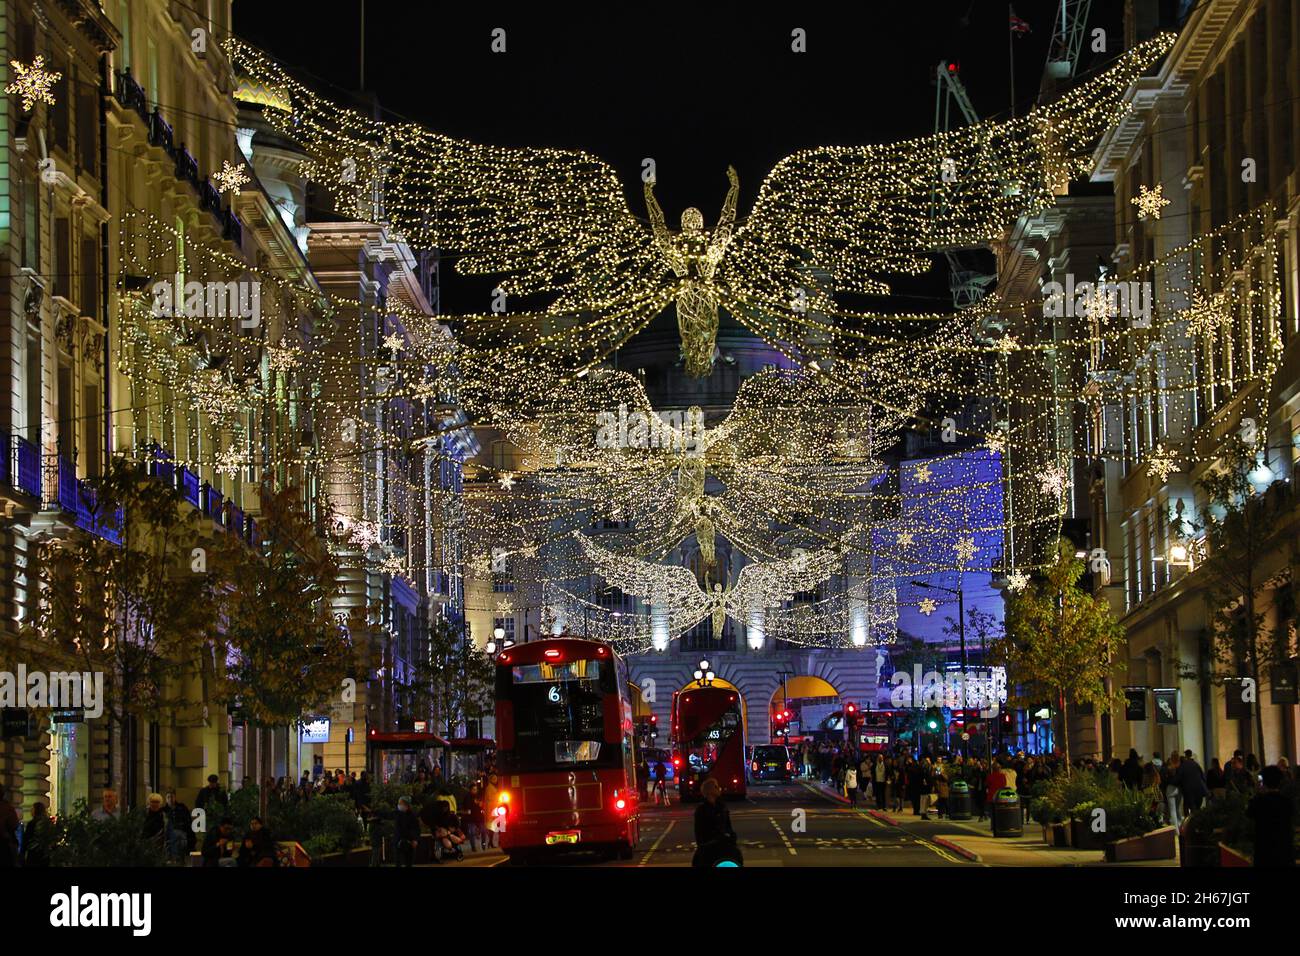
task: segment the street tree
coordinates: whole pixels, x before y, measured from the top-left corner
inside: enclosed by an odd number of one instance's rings
[[[1260,592],[1269,585],[1273,572],[1265,566],[1276,554],[1281,530],[1297,501],[1289,483],[1277,481],[1261,494],[1250,480],[1250,471],[1255,465],[1255,454],[1250,447],[1234,437],[1217,466],[1209,470],[1198,482],[1206,503],[1194,525],[1206,533],[1206,558],[1196,572],[1206,582],[1206,597],[1210,618],[1211,680],[1250,677],[1256,698],[1250,702],[1260,760],[1266,760],[1261,699],[1257,696],[1265,666],[1286,665],[1293,653],[1294,629],[1297,619],[1290,581],[1281,589],[1277,609],[1277,626],[1266,626],[1267,606],[1260,601]]]
[[[113,458],[101,476],[85,480],[79,489],[97,534],[79,530],[66,537],[40,541],[28,562],[29,611],[11,653],[28,655],[46,669],[76,664],[81,671],[104,673],[104,703],[112,746],[109,776],[129,809],[134,795],[123,787],[135,719],[154,720],[196,702],[184,700],[183,680],[200,675],[211,660],[211,640],[218,622],[215,575],[192,571],[192,553],[202,540],[202,519],[168,484],[146,476],[137,465],[123,458]]]
[[[993,660],[1007,667],[1008,684],[1017,688],[1017,703],[1032,705],[1048,693],[1059,721],[1059,734],[1068,773],[1069,764],[1068,705],[1091,704],[1101,713],[1108,713],[1116,703],[1116,694],[1108,689],[1107,681],[1121,666],[1121,654],[1126,645],[1124,629],[1113,617],[1108,601],[1085,591],[1078,585],[1085,565],[1075,557],[1073,545],[1064,540],[1058,541],[1053,560],[1042,575],[1008,600],[1004,637],[994,642],[991,652]]]
[[[334,618],[331,602],[338,589],[338,564],[306,515],[297,487],[264,488],[258,522],[259,540],[251,546],[234,536],[217,549],[216,564],[221,581],[222,642],[227,650],[220,697],[234,701],[249,721],[260,726],[296,725],[326,709],[338,697],[345,678],[355,676],[352,646],[346,629]]]
[[[431,623],[427,645],[417,657],[409,680],[399,693],[403,703],[410,713],[429,715],[450,736],[464,720],[479,718],[489,712],[494,700],[494,666],[490,658],[475,648],[468,639],[464,624],[439,616]]]

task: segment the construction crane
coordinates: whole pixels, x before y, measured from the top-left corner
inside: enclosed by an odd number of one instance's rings
[[[960,113],[963,122],[974,126],[979,120],[960,78],[960,64],[944,60],[936,68],[936,94],[935,133],[945,132],[952,127],[954,104]],[[948,261],[950,272],[949,281],[954,307],[961,308],[974,304],[982,299],[988,287],[996,281],[996,276],[966,268],[960,261],[955,251],[948,250],[944,253]]]
[[[1092,0],[1060,0],[1060,10],[1054,24],[1054,31],[1046,68],[1047,73],[1055,79],[1069,79],[1077,71]]]

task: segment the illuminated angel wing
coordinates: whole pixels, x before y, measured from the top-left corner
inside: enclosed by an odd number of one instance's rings
[[[649,599],[653,604],[666,610],[675,627],[688,627],[702,619],[710,610],[713,600],[701,589],[694,573],[688,568],[678,565],[662,565],[614,554],[589,539],[586,535],[576,533],[580,546],[598,574],[610,585],[626,593]]]
[[[719,272],[732,297],[728,307],[743,314],[772,308],[786,313],[835,315],[832,293],[878,294],[884,287],[877,277],[881,273],[915,273],[929,268],[928,252],[974,246],[999,238],[1015,219],[1053,204],[1055,190],[1090,167],[1093,143],[1126,108],[1123,98],[1128,86],[1171,47],[1175,36],[1164,33],[1132,49],[1106,72],[1075,87],[1053,103],[1007,122],[982,124],[904,142],[854,147],[815,147],[783,159],[765,179],[749,219],[736,230]]]
[[[672,298],[662,259],[649,229],[630,212],[625,194],[611,166],[583,151],[549,148],[485,146],[437,134],[415,123],[388,123],[327,101],[296,81],[264,53],[234,38],[226,43],[233,63],[248,83],[262,89],[265,120],[300,145],[311,159],[307,172],[371,221],[388,223],[414,246],[456,254],[458,272],[503,276],[498,287],[509,295],[545,294],[553,297],[545,314],[579,324],[593,319],[607,337],[610,323],[629,335],[660,311]],[[547,334],[536,320],[526,324],[535,335]]]
[[[842,557],[835,551],[825,549],[798,555],[789,559],[754,563],[745,566],[738,575],[735,586],[728,592],[726,600],[728,613],[735,619],[744,621],[747,612],[776,606],[793,598],[794,594],[814,588],[826,580],[842,567]]]

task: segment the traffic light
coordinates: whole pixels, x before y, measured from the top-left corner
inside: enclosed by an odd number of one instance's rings
[[[942,726],[942,711],[938,708],[932,707],[927,709],[924,721],[925,730],[931,733],[935,733],[939,731]]]

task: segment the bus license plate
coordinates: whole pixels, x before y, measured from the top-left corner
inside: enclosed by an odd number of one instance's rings
[[[546,845],[565,844],[575,844],[579,842],[580,835],[578,831],[560,831],[547,833],[546,840]]]

